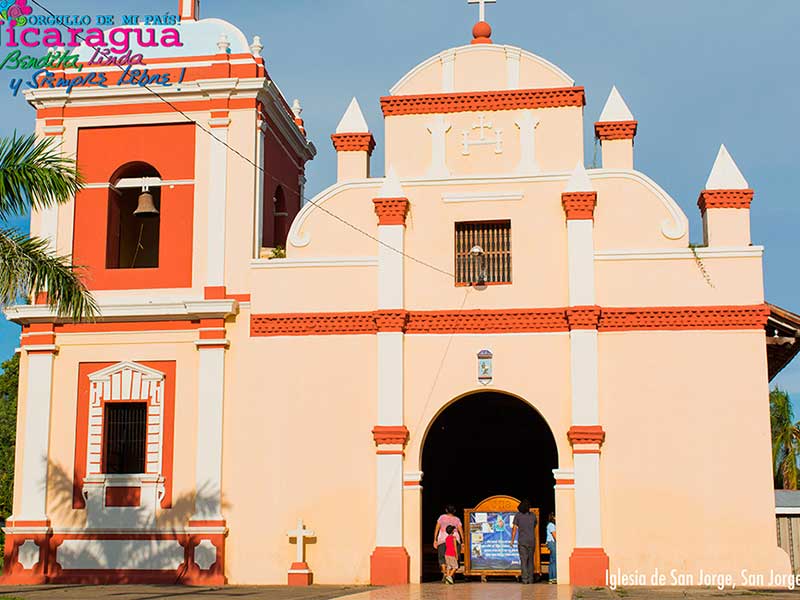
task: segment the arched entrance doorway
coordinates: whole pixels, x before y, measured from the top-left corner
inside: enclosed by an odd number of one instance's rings
[[[530,499],[544,517],[555,510],[553,469],[558,467],[557,447],[552,432],[543,417],[529,403],[508,394],[487,391],[474,393],[457,400],[442,411],[433,422],[427,432],[422,452],[421,469],[423,473],[422,508],[422,581],[440,578],[436,556],[432,546],[435,522],[445,505],[454,504],[463,519],[463,508],[471,508],[485,498],[494,495],[507,495]]]

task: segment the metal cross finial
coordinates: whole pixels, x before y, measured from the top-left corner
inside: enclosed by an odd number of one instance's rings
[[[469,4],[479,4],[479,21],[485,21],[485,4],[490,3],[496,3],[497,0],[467,0]]]
[[[314,531],[304,528],[302,519],[298,519],[297,524],[297,529],[287,532],[287,536],[296,538],[297,542],[297,557],[296,562],[300,563],[304,562],[304,556],[305,538],[315,536]]]

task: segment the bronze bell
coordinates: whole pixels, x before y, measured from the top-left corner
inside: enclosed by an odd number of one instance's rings
[[[136,209],[133,213],[133,215],[139,218],[154,218],[159,216],[159,212],[155,205],[153,196],[149,191],[143,190],[138,197],[138,205]]]

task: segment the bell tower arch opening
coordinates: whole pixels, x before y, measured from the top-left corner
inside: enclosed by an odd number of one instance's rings
[[[458,516],[463,519],[463,509],[476,506],[483,499],[497,494],[529,499],[544,521],[550,512],[555,512],[554,480],[552,470],[558,467],[558,452],[554,436],[547,422],[535,408],[520,398],[502,392],[480,391],[460,398],[445,408],[432,422],[426,434],[422,449],[421,469],[423,473],[422,494],[421,572],[423,581],[441,578],[437,556],[433,546],[433,535],[437,519],[448,503],[456,506]],[[540,536],[546,531],[540,526]]]
[[[106,268],[113,269],[155,268],[159,267],[159,255],[161,231],[161,218],[160,209],[161,201],[160,174],[152,165],[142,162],[131,162],[119,167],[110,179],[107,226]]]

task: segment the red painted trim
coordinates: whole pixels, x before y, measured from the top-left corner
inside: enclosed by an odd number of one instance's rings
[[[204,288],[204,299],[209,300],[214,300],[225,299],[226,295],[226,286],[209,286]]]
[[[250,315],[250,337],[273,336],[349,335],[374,334],[381,330],[398,331],[401,315],[406,313],[405,334],[507,333],[565,332],[570,330],[569,319],[573,319],[573,329],[590,328],[597,307],[572,307],[564,308],[431,311],[375,311],[328,313],[283,313]],[[763,329],[769,314],[767,305],[750,305],[746,306],[717,306],[606,308],[600,307],[599,331],[651,330],[700,330],[709,329],[732,330]]]
[[[116,364],[116,362],[93,363],[80,363],[78,369],[78,394],[75,425],[76,429],[73,471],[73,509],[85,509],[85,501],[82,495],[83,482],[86,474],[90,388],[89,375],[97,371]],[[172,498],[174,445],[176,361],[141,361],[140,364],[160,371],[165,374],[163,423],[162,473],[165,480],[165,493],[161,503],[161,508],[172,508]]]
[[[597,192],[566,192],[562,194],[562,204],[567,220],[593,220],[594,216],[594,212],[597,202]]]
[[[141,500],[141,487],[106,487],[105,507],[136,507],[140,506]]]
[[[567,309],[566,313],[568,324],[570,330],[597,330],[601,312],[600,306],[574,306]]]
[[[347,151],[360,152],[366,152],[371,155],[375,147],[375,143],[374,136],[368,132],[362,133],[338,133],[330,135],[334,147],[337,152]]]
[[[601,450],[598,448],[581,448],[575,449],[574,447],[573,451],[573,455],[584,454],[601,454]]]
[[[410,575],[410,556],[404,547],[376,547],[370,558],[370,584],[383,586],[386,585],[401,585],[409,583]]]
[[[251,315],[250,324],[250,335],[254,337],[261,336],[297,336],[320,335],[347,335],[374,334],[377,330],[372,312],[345,312],[343,313],[286,313],[255,315]]]
[[[413,334],[497,333],[568,331],[567,323],[564,309],[543,309],[460,310],[454,311],[410,311],[406,333]]]
[[[220,519],[218,520],[191,520],[188,522],[188,526],[191,527],[205,528],[214,527],[226,527],[226,519]]]
[[[288,577],[288,581],[287,582],[289,586],[298,587],[303,587],[313,585],[313,574],[310,570],[308,564],[305,562],[293,562],[289,570],[305,570],[309,572],[305,573],[287,573]]]
[[[404,456],[404,450],[376,450],[376,455],[400,455]]]
[[[407,198],[378,198],[373,199],[374,209],[377,216],[379,225],[401,225],[405,226],[407,213],[408,213],[410,204]]]
[[[226,286],[209,286],[204,288],[204,299],[208,300],[231,299],[236,300],[239,302],[250,302],[251,294],[228,294]]]
[[[140,115],[174,113],[176,108],[184,112],[205,112],[217,107],[213,101],[204,100],[196,101],[171,102],[170,106],[163,102],[151,102],[124,104],[110,104],[91,106],[74,106],[68,105],[62,108],[54,109],[37,109],[37,119],[55,116],[66,118],[76,118],[102,116]],[[256,97],[229,100],[227,105],[231,110],[246,109],[256,109]],[[179,68],[162,71],[177,76],[181,73]],[[185,119],[180,120],[176,117],[177,124],[185,123]]]
[[[511,110],[562,107],[583,107],[585,103],[584,87],[569,87],[473,92],[462,92],[442,94],[432,94],[385,96],[380,99],[384,116],[465,112]]]
[[[402,310],[380,310],[375,312],[374,316],[376,325],[376,332],[401,332],[405,331],[408,315],[408,311]]]
[[[754,195],[754,189],[743,189],[739,190],[703,190],[698,199],[698,207],[703,214],[708,209],[749,209]]]
[[[638,122],[634,120],[632,121],[619,121],[595,122],[595,137],[603,141],[629,139],[633,139],[637,132],[638,126]]]
[[[405,446],[409,438],[409,431],[404,425],[396,426],[386,426],[376,425],[372,430],[374,441],[377,446],[382,445],[400,445]]]
[[[568,431],[567,434],[570,444],[597,444],[601,445],[605,439],[605,433],[601,425],[583,426],[572,425]]]
[[[35,332],[35,333],[21,334],[20,344],[22,347],[40,345],[51,345],[55,344],[55,334],[51,332]]]
[[[402,485],[410,487],[415,486],[420,486],[422,481],[418,480],[416,481],[404,481]]]
[[[143,583],[160,583],[219,586],[227,583],[224,573],[225,561],[225,534],[186,534],[180,533],[158,534],[85,534],[81,533],[59,534],[48,533],[43,535],[11,534],[6,537],[3,584],[55,583],[108,584]],[[114,569],[82,570],[65,570],[57,563],[57,549],[67,539],[140,541],[144,540],[174,540],[184,548],[184,561],[176,570],[136,570]],[[19,546],[28,540],[34,540],[41,548],[41,561],[31,570],[24,570],[17,560]],[[204,540],[208,540],[216,547],[216,561],[206,570],[201,570],[194,560],[194,549]]]
[[[241,303],[246,302],[251,302],[251,294],[227,294],[225,299],[231,299]]]
[[[653,330],[698,330],[707,329],[734,330],[763,329],[770,313],[769,308],[763,304],[744,306],[708,306],[633,308],[602,308],[599,326],[600,331]]]
[[[40,527],[50,527],[51,523],[49,519],[45,520],[10,520],[6,522],[6,527],[25,527],[29,528]]]
[[[85,188],[77,194],[75,202],[73,248],[74,263],[85,266],[83,277],[88,289],[126,289],[187,288],[192,286],[194,184],[161,188],[160,226],[157,268],[108,268],[110,204],[116,197],[113,189]],[[145,159],[166,180],[192,180],[195,174],[195,125],[186,123],[78,128],[78,166],[87,181],[108,182],[123,165]]]
[[[609,558],[602,548],[574,548],[573,552],[569,559],[570,577],[570,583],[574,586],[604,586],[606,583],[606,574],[609,569]]]
[[[556,479],[555,481],[555,485],[574,485],[575,481],[574,479]]]
[[[196,329],[199,325],[198,320],[190,320],[187,316],[187,320],[147,321],[102,322],[90,323],[71,323],[55,324],[56,334],[82,333],[87,332],[91,333],[110,332],[136,332],[189,330]]]

